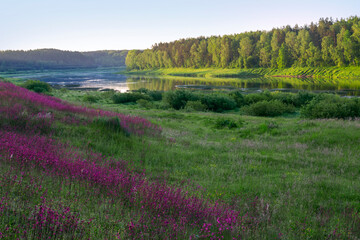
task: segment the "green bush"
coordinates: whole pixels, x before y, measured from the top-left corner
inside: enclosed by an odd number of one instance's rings
[[[148,109],[153,108],[153,103],[150,101],[144,99],[140,99],[136,101],[138,105],[139,104],[141,107]]]
[[[158,101],[162,100],[162,96],[163,92],[161,91],[151,90],[144,88],[139,88],[141,89],[133,90],[132,89],[132,93],[139,93],[147,95],[154,101]]]
[[[150,91],[146,94],[151,98],[152,98],[153,101],[161,101],[163,97],[163,92],[161,91]]]
[[[272,100],[272,96],[269,91],[264,91],[266,92],[256,93],[248,94],[244,96],[244,100],[245,104],[249,105],[255,103],[263,101],[268,101]]]
[[[200,99],[193,93],[193,92],[181,89],[182,90],[178,90],[165,92],[163,100],[167,103],[173,108],[177,110],[184,108],[187,102],[190,101],[195,101]]]
[[[86,95],[83,97],[83,101],[86,102],[92,103],[96,103],[99,99],[97,96],[91,95]]]
[[[273,121],[267,121],[264,123],[260,124],[256,132],[257,133],[259,134],[270,133],[273,135],[277,133],[279,131],[277,131],[279,127],[278,123]]]
[[[136,90],[133,90],[130,92],[137,93],[147,94],[150,90],[149,90],[145,88],[140,88]]]
[[[211,94],[203,94],[199,95],[199,98],[202,104],[206,105],[209,110],[217,112],[221,112],[225,110],[231,110],[236,109],[237,105],[234,99],[227,95],[218,93],[216,93]]]
[[[167,110],[172,108],[172,106],[166,102],[162,101],[158,102],[154,102],[153,104],[156,109]]]
[[[243,125],[242,121],[236,122],[234,120],[230,119],[222,118],[218,118],[215,123],[215,128],[220,129],[221,129],[226,127],[230,129],[237,128]]]
[[[293,105],[297,107],[300,107],[305,105],[309,103],[312,99],[316,97],[316,94],[314,93],[309,92],[305,91],[299,91],[293,98]]]
[[[271,100],[276,100],[281,101],[281,102],[286,104],[290,104],[294,105],[294,101],[296,100],[296,96],[298,95],[291,93],[277,92],[273,92],[271,95]]]
[[[105,99],[112,99],[115,94],[116,94],[116,91],[111,89],[105,89],[107,90],[102,90],[101,93],[101,97]]]
[[[126,103],[135,102],[140,99],[142,99],[146,100],[151,101],[151,99],[148,95],[140,93],[121,93],[117,94],[114,94],[112,98],[114,103],[117,104]]]
[[[48,83],[36,80],[27,80],[22,86],[27,89],[31,90],[38,93],[47,93],[52,91],[52,89],[50,85]]]
[[[310,103],[305,106],[301,109],[301,116],[307,118],[313,119],[318,118],[351,118],[360,117],[360,100],[357,98],[348,99],[328,94],[321,94],[310,101]]]
[[[255,103],[249,106],[243,108],[243,110],[247,113],[251,115],[258,116],[265,116],[270,117],[277,116],[281,115],[285,113],[291,113],[295,111],[295,109],[293,105],[291,105],[285,104],[278,100],[272,100],[270,101],[263,101]]]
[[[246,104],[245,99],[245,98],[241,92],[239,91],[234,91],[230,93],[230,97],[232,97],[235,101],[238,107],[241,107],[245,105]]]
[[[204,104],[202,104],[200,100],[196,101],[188,101],[185,106],[184,109],[187,111],[205,111],[207,110],[207,106]]]

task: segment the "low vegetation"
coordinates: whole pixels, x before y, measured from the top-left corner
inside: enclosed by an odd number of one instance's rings
[[[360,237],[359,172],[359,113],[353,111],[360,109],[358,100],[343,98],[334,95],[300,92],[296,94],[271,92],[248,94],[240,92],[204,92],[180,90],[162,93],[141,89],[129,94],[146,96],[131,102],[115,103],[113,98],[122,94],[114,92],[83,92],[55,89],[45,94],[39,94],[8,83],[0,82],[0,236],[7,239],[235,239],[355,239]],[[273,109],[290,107],[296,112],[275,117],[256,117],[247,115],[246,108],[255,108],[263,104]],[[347,113],[328,119],[311,115],[326,110],[324,102],[349,105]]]

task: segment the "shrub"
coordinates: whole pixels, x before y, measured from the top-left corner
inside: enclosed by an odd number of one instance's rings
[[[246,104],[245,99],[241,92],[239,91],[233,91],[235,92],[231,92],[230,95],[235,101],[238,107],[244,106]]]
[[[147,95],[154,101],[158,101],[162,100],[162,93],[164,92],[160,91],[155,91],[157,90],[153,91],[145,88],[139,88],[141,89],[133,90],[132,89],[132,93],[139,93]]]
[[[235,120],[223,118],[218,118],[215,123],[215,128],[220,129],[227,127],[230,129],[237,128],[241,126],[242,126],[243,123],[241,121],[237,122],[233,121]]]
[[[148,109],[152,108],[153,106],[152,102],[144,99],[140,99],[136,101],[137,103],[138,104],[142,107]]]
[[[96,103],[99,99],[97,96],[91,95],[86,95],[83,97],[83,101],[86,102],[92,103]]]
[[[51,86],[48,83],[36,80],[27,80],[23,85],[24,88],[31,90],[38,93],[42,93],[51,92],[52,90]]]
[[[311,100],[309,104],[305,106],[301,109],[301,116],[307,118],[315,119],[316,118],[349,118],[360,117],[360,100],[357,98],[349,99],[327,94],[323,94],[318,96]]]
[[[102,90],[101,93],[101,97],[104,98],[110,99],[114,97],[113,96],[116,94],[116,91],[111,89],[105,89],[107,90]]]
[[[148,89],[144,88],[140,88],[136,90],[132,90],[133,93],[139,93],[146,94],[150,91]]]
[[[187,111],[205,111],[207,110],[207,106],[204,104],[202,104],[200,100],[196,101],[188,101],[185,106],[184,109]]]
[[[167,103],[173,108],[177,110],[184,108],[187,102],[190,101],[194,101],[199,100],[198,98],[193,92],[181,89],[181,90],[170,91],[165,93],[164,95],[164,99],[163,100]]]
[[[305,105],[309,103],[316,95],[315,93],[311,93],[306,91],[299,91],[293,98],[293,105],[297,107],[300,107]]]
[[[118,94],[114,94],[112,98],[114,103],[117,104],[126,103],[135,102],[140,99],[144,99],[149,101],[152,99],[147,95],[139,93],[120,93]]]
[[[147,94],[148,96],[152,98],[153,101],[161,101],[163,97],[163,92],[161,91],[149,91]]]
[[[270,101],[272,98],[272,96],[269,91],[265,91],[267,92],[258,93],[248,94],[244,96],[244,98],[245,104],[249,105],[255,103],[263,101]]]
[[[172,106],[166,102],[162,101],[158,102],[154,102],[154,106],[156,109],[167,110],[172,108]]]
[[[271,101],[263,101],[255,103],[243,109],[245,112],[251,115],[260,116],[270,116],[268,117],[283,115],[281,114],[294,112],[295,110],[294,106],[292,105],[285,104],[278,100],[273,100]]]
[[[206,105],[209,110],[217,112],[221,112],[225,110],[230,110],[235,109],[237,105],[234,99],[227,95],[219,94],[202,94],[199,96],[201,103],[202,103]]]
[[[258,134],[271,133],[273,135],[277,133],[278,131],[279,126],[277,122],[271,121],[267,121],[264,123],[259,125],[258,130],[257,128],[257,132]]]
[[[281,101],[281,102],[286,104],[290,104],[294,105],[295,96],[296,96],[295,94],[291,93],[278,92],[274,92],[270,95],[272,95],[272,100],[276,100]]]

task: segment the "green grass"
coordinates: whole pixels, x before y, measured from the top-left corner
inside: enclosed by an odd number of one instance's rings
[[[97,134],[96,129],[85,127],[74,128],[59,132],[58,137],[71,142],[76,146],[80,146],[91,140],[93,150],[121,158],[132,163],[138,168],[143,168],[155,178],[165,178],[172,184],[186,183],[190,181],[206,189],[204,196],[213,200],[220,199],[227,202],[235,202],[244,208],[248,200],[257,197],[268,203],[274,223],[277,229],[267,230],[267,234],[273,230],[282,232],[290,239],[318,239],[324,237],[324,232],[329,232],[331,228],[342,227],[348,224],[343,214],[344,210],[348,208],[356,212],[360,212],[360,164],[358,160],[360,153],[360,120],[305,120],[295,116],[270,118],[245,116],[238,113],[189,113],[181,111],[145,110],[136,105],[115,105],[109,102],[102,102],[91,105],[129,114],[143,116],[162,126],[164,139],[175,139],[174,143],[162,139],[146,138],[138,139],[134,137],[129,138],[119,137],[110,131]],[[244,122],[236,128],[216,128],[216,120],[224,117],[235,122]],[[76,99],[77,91],[58,96],[70,100]],[[332,213],[329,218],[323,215],[323,209]],[[307,227],[301,230],[300,226],[304,221]],[[319,220],[326,222],[326,228],[320,224]]]
[[[201,77],[248,77],[271,76],[301,76],[341,78],[349,78],[360,77],[360,67],[317,67],[319,68],[311,67],[305,67],[303,68],[297,67],[295,68],[278,69],[264,68],[240,69],[230,69],[208,68],[202,68],[198,69],[190,68],[170,68],[147,70],[139,70],[125,71],[119,72],[123,74],[136,75],[142,74],[145,75],[163,75],[178,76]]]
[[[100,97],[96,103],[85,103],[84,96],[89,93],[66,90],[54,90],[52,95],[75,103],[145,117],[163,128],[162,138],[128,136],[102,128],[95,124],[84,126],[72,126],[61,124],[57,126],[54,137],[73,146],[81,148],[91,147],[94,151],[125,160],[137,169],[145,169],[151,179],[165,178],[171,184],[186,186],[190,185],[205,189],[201,194],[207,199],[224,201],[233,205],[245,212],[249,207],[249,203],[258,196],[260,212],[272,220],[265,229],[261,228],[250,238],[257,239],[275,239],[281,232],[284,239],[326,239],[336,228],[344,236],[348,236],[344,229],[355,222],[344,213],[346,209],[350,209],[355,213],[360,213],[360,147],[360,120],[304,120],[295,115],[271,118],[247,116],[235,111],[227,113],[193,112],[154,109],[146,110],[135,104],[115,104],[100,92],[90,93]],[[94,238],[108,236],[123,229],[128,216],[114,205],[106,205],[107,198],[76,184],[70,185],[64,184],[64,191],[59,193],[55,191],[48,193],[51,199],[61,198],[66,202],[73,203],[74,198],[79,200],[71,207],[75,209],[90,209],[81,213],[86,218],[95,218],[97,228],[93,228],[90,236]],[[235,128],[217,128],[217,120],[223,118],[242,123]],[[41,182],[46,189],[57,189],[51,179],[43,175]],[[2,189],[3,192],[10,192],[13,199],[18,195],[15,189]],[[93,209],[99,201],[104,201],[104,209]],[[1,165],[1,173],[5,172],[9,166]],[[71,196],[73,188],[77,189],[77,196]],[[123,220],[119,223],[114,222],[119,218]],[[34,172],[29,174],[38,175]]]

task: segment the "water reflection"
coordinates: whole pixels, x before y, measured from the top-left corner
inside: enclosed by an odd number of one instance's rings
[[[54,86],[82,90],[96,90],[113,89],[122,92],[144,88],[165,91],[178,88],[183,88],[203,90],[224,90],[239,89],[249,92],[260,91],[268,89],[272,91],[295,91],[304,90],[320,92],[334,92],[341,95],[356,96],[360,96],[360,79],[340,79],[318,78],[314,79],[284,78],[265,77],[261,78],[210,78],[188,77],[177,77],[173,76],[159,77],[137,76],[127,76],[115,73],[122,69],[114,68],[106,68],[104,69],[83,69],[61,70],[32,71],[12,73],[0,73],[1,77],[8,77],[28,79],[35,79],[47,82]]]
[[[360,96],[360,79],[310,79],[288,78],[276,78],[272,77],[254,78],[250,78],[246,79],[242,78],[202,78],[180,77],[164,77],[158,78],[142,76],[133,76],[126,79],[129,83],[129,90],[135,90],[141,88],[145,88],[153,90],[160,90],[165,91],[177,88],[203,89],[206,90],[223,90],[240,89],[244,91],[270,90],[273,91],[294,91],[305,90],[319,92],[335,92],[344,95],[353,95]]]

